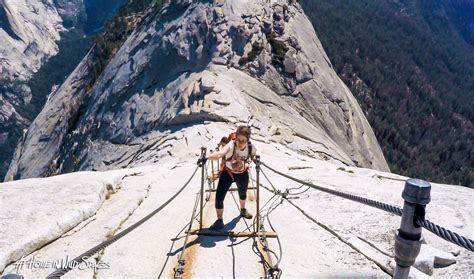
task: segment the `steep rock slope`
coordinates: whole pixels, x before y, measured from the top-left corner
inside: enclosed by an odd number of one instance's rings
[[[2,0],[0,3],[0,13],[2,13],[2,25],[0,31],[0,40],[2,41],[1,54],[0,74],[4,77],[10,77],[11,79],[24,80],[38,70],[43,60],[48,57],[57,53],[58,50],[56,42],[60,39],[60,32],[64,30],[62,23],[62,19],[52,1],[22,1]]]
[[[37,72],[46,59],[58,53],[58,42],[61,37],[61,32],[76,26],[80,20],[84,20],[87,16],[85,9],[85,4],[83,0],[54,0],[40,1],[24,0],[20,1],[8,0],[0,0],[0,41],[2,41],[0,48],[0,73],[2,79],[14,81],[23,81],[31,77],[31,75]],[[108,15],[122,5],[124,1],[120,1],[110,4],[94,3],[97,1],[87,1],[87,6],[91,11],[95,6],[99,6],[107,15],[101,15],[93,14],[94,28],[97,28]]]
[[[177,192],[191,175],[196,166],[194,157],[184,162],[176,157],[173,161],[135,168],[102,172],[81,172],[40,179],[29,179],[4,183],[0,183],[0,202],[22,206],[0,207],[0,274],[19,273],[28,278],[45,278],[54,268],[35,268],[28,264],[29,260],[41,263],[70,260],[124,230],[160,206]],[[264,215],[269,208],[276,207],[269,215],[273,227],[280,237],[283,254],[279,266],[282,271],[282,278],[351,277],[389,278],[392,272],[394,236],[400,225],[400,218],[377,209],[304,187],[279,176],[262,166],[263,171],[277,189],[289,193],[290,200],[275,198],[267,204],[273,195],[262,187],[260,204]],[[64,278],[170,278],[183,246],[196,195],[200,188],[200,170],[186,189],[162,211],[136,229],[69,272]],[[405,177],[373,170],[348,167],[343,168],[298,153],[281,144],[256,142],[256,147],[264,162],[280,171],[325,187],[400,206],[404,203],[401,197]],[[185,276],[204,278],[217,277],[255,278],[264,275],[261,260],[253,251],[253,239],[221,237],[190,236],[186,253]],[[474,271],[473,253],[445,241],[423,229],[424,242],[421,253],[411,271],[416,278],[469,277]],[[470,209],[474,193],[471,189],[449,185],[432,184],[431,203],[427,207],[427,219],[470,238],[474,238],[474,214]],[[224,219],[227,230],[245,231],[252,222],[239,218],[236,192],[229,192],[226,197]],[[212,148],[220,138],[207,139],[204,135],[217,130],[214,124],[202,124],[184,129],[187,135],[193,136],[196,147],[202,145]],[[213,195],[205,205],[203,228],[208,227],[215,219]],[[256,206],[254,191],[249,190],[247,207],[254,215]],[[276,239],[269,239],[270,248],[279,256]],[[262,174],[262,185],[271,187]],[[269,222],[264,221],[265,229],[270,230]],[[196,220],[192,228],[199,228]],[[256,177],[252,166],[252,178]]]
[[[0,177],[4,177],[18,141],[22,136],[22,130],[26,129],[40,111],[48,95],[68,76],[81,60],[90,46],[90,38],[83,33],[92,28],[97,28],[126,1],[120,1],[106,2],[93,0],[85,2],[81,0],[59,0],[37,1],[22,0],[18,1],[2,0],[0,4],[0,66]],[[93,14],[94,9],[98,5],[104,14]],[[91,18],[90,22],[85,20]]]
[[[90,69],[88,56],[50,100],[30,128],[23,143],[18,146],[6,180],[47,175],[52,173],[91,169],[102,170],[117,167],[132,166],[175,157],[186,158],[195,152],[195,139],[184,133],[183,128],[200,123],[214,122],[220,129],[215,131],[220,137],[253,115],[254,139],[266,142],[278,142],[307,155],[349,166],[362,166],[382,170],[389,170],[372,131],[354,97],[335,73],[311,25],[298,4],[286,1],[172,1],[161,10],[149,15],[143,23],[130,37],[109,64],[91,90],[84,78]]]
[[[28,106],[32,100],[32,94],[31,89],[26,83],[39,69],[46,59],[58,53],[58,46],[57,42],[60,38],[60,32],[65,30],[61,16],[52,1],[33,1],[27,0],[23,1],[1,0],[0,5],[0,121],[0,175],[4,175],[17,141],[21,136],[21,131],[27,127],[32,119],[26,116],[22,109]],[[64,7],[61,11],[65,13],[76,9],[70,4],[68,8]]]

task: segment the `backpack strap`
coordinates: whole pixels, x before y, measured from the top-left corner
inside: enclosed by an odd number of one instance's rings
[[[219,176],[223,171],[227,171],[234,182],[234,178],[231,169],[227,168],[226,163],[226,162],[231,160],[234,158],[236,151],[236,142],[234,139],[232,145],[233,144],[232,149],[233,147],[232,155],[228,158],[226,158],[227,153],[221,162],[220,170],[219,172]],[[250,141],[248,141],[248,146],[247,144],[248,150],[248,155],[246,160],[247,161],[243,163],[246,164],[245,169],[247,170],[249,169],[249,165],[248,165],[250,162],[252,154],[252,145]]]
[[[234,158],[236,151],[236,142],[237,141],[233,140],[233,144],[232,147],[233,145],[232,155],[228,158],[226,158],[226,161],[228,161],[232,159],[233,158]]]
[[[235,142],[234,140],[232,147],[233,149],[232,154],[228,159],[227,156],[227,152],[224,156],[221,161],[220,171],[219,172],[219,176],[222,172],[222,171],[226,170],[226,162],[232,160],[232,159],[234,156],[236,151],[235,146]],[[231,142],[227,143],[230,144],[230,143]],[[232,178],[232,175],[231,176]]]

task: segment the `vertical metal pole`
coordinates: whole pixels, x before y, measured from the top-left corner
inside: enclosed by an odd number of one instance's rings
[[[421,239],[422,227],[417,224],[417,219],[424,219],[425,209],[426,205],[430,202],[430,194],[431,186],[429,182],[417,179],[409,179],[406,182],[402,196],[405,201],[404,204],[400,228],[395,238],[395,256],[396,266],[393,277],[397,279],[404,278],[408,278],[410,268],[414,263],[420,251],[421,245]]]
[[[260,199],[260,166],[261,164],[260,159],[260,155],[256,155],[256,162],[255,160],[256,166],[256,185],[257,189],[256,206],[256,216],[257,220],[256,221],[257,229],[257,233],[260,227],[260,203],[259,205]]]
[[[222,163],[220,158],[218,161],[217,159],[217,165],[216,163],[217,169],[218,174],[220,172],[221,164]]]
[[[220,172],[221,164],[221,159],[218,159],[217,162],[216,166],[218,174]],[[218,148],[217,146],[216,151],[220,151],[220,145],[218,145]],[[213,186],[215,190],[215,185],[213,185]]]
[[[204,172],[205,168],[205,164],[203,164],[201,163],[201,186],[200,205],[200,222],[199,229],[202,230],[203,218],[203,208],[204,190],[205,174]],[[201,158],[205,158],[206,154],[206,149],[205,147],[201,147]]]
[[[211,161],[211,173],[212,185],[212,189],[215,189],[215,185],[214,172],[214,161]],[[213,151],[211,149],[210,151],[211,155]],[[209,190],[211,190],[210,188]]]

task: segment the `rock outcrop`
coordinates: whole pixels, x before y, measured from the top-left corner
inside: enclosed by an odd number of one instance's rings
[[[84,85],[81,78],[87,70],[87,58],[83,62],[54,95],[29,129],[24,142],[17,149],[6,179],[46,176],[54,169],[63,172],[94,169],[99,170],[144,164],[154,160],[166,160],[172,157],[188,158],[196,152],[197,143],[206,141],[205,135],[196,135],[200,139],[192,138],[183,132],[186,127],[201,123],[213,123],[215,133],[206,135],[221,137],[252,116],[255,140],[281,143],[303,154],[347,166],[360,166],[383,170],[389,169],[371,128],[351,93],[335,73],[311,25],[298,4],[293,1],[171,1],[158,13],[151,15],[137,28],[107,67],[103,74],[92,87]]]

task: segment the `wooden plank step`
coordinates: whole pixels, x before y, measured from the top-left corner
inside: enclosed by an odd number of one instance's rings
[[[277,234],[276,232],[270,231],[263,233],[251,232],[247,231],[243,232],[225,231],[212,231],[208,229],[204,229],[200,230],[196,229],[190,231],[190,234],[194,234],[208,236],[219,236],[240,237],[259,237],[265,235],[265,237],[272,238],[276,238]]]
[[[258,188],[256,187],[248,187],[248,190],[255,190]],[[239,189],[235,188],[230,188],[229,191],[236,191]],[[217,190],[215,189],[211,189],[211,192],[215,192]],[[209,189],[206,189],[208,190],[204,190],[207,192],[209,192]]]

